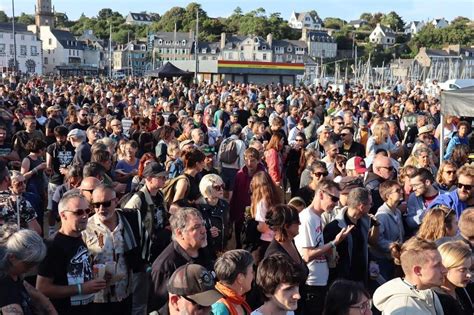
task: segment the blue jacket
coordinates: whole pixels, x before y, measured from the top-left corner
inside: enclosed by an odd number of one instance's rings
[[[462,144],[470,145],[467,137],[461,138],[456,134],[451,139],[448,144],[445,155],[444,156],[444,160],[449,160],[454,150],[455,146]]]
[[[460,217],[462,212],[467,208],[467,204],[459,199],[458,192],[457,194],[457,189],[456,189],[452,191],[444,194],[440,194],[429,206],[429,208],[432,208],[438,205],[444,205],[454,210],[455,210],[458,220]]]

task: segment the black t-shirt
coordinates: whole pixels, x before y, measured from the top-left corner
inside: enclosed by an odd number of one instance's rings
[[[50,182],[57,185],[63,184],[64,176],[59,171],[60,167],[65,167],[69,166],[72,162],[75,154],[75,148],[68,141],[64,146],[56,142],[50,145],[49,145],[47,149],[47,153],[52,156],[52,162],[53,174],[50,179]]]
[[[255,116],[256,117],[256,121],[263,122],[266,128],[267,127],[269,126],[269,118],[266,116],[257,116],[259,115]]]
[[[54,285],[73,285],[82,284],[93,279],[91,258],[86,246],[81,237],[71,237],[58,232],[53,239],[47,242],[48,248],[47,255],[40,265],[38,273],[41,276],[52,279]],[[85,294],[81,295],[75,295],[70,297],[57,299],[50,299],[59,314],[81,314],[91,314],[93,310],[93,304],[94,294]]]
[[[199,184],[196,179],[196,178],[190,175],[186,174],[185,175],[189,181],[189,185],[188,190],[186,193],[186,198],[190,201],[194,201],[198,199],[201,195],[199,188]]]
[[[0,308],[13,304],[17,304],[21,306],[24,315],[32,315],[34,314],[32,310],[30,297],[25,288],[23,284],[23,280],[19,279],[16,281],[12,279],[9,275],[5,275],[7,276],[0,277]]]
[[[237,110],[238,118],[238,122],[242,127],[246,126],[248,122],[247,121],[250,116],[250,112],[246,110],[242,109],[238,109],[240,110]]]
[[[10,143],[5,143],[1,145],[0,146],[0,157],[3,157],[9,155],[12,151],[12,147]]]
[[[365,158],[365,149],[363,145],[357,142],[353,142],[350,148],[349,149],[345,149],[343,143],[340,149],[340,154],[344,155],[349,159],[353,157],[358,156],[364,158]]]
[[[76,122],[77,123],[72,123],[69,127],[69,129],[70,131],[74,129],[79,129],[85,131],[87,130],[89,126],[88,124],[84,125],[82,125]]]

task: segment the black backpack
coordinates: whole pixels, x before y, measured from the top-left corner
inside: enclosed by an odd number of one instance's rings
[[[255,250],[259,247],[260,243],[260,239],[261,233],[257,230],[258,222],[252,217],[248,207],[245,212],[245,218],[243,226],[241,232],[240,236],[241,242],[243,249],[247,250],[251,252]]]
[[[231,164],[235,162],[239,157],[239,154],[237,148],[236,140],[234,139],[228,138],[221,144],[220,151],[220,161],[225,163],[227,164]]]

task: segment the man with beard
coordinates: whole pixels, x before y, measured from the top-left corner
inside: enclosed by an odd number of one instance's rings
[[[77,122],[73,123],[69,126],[69,130],[78,129],[85,131],[86,131],[89,126],[88,116],[89,114],[87,110],[85,109],[80,109],[76,114],[77,118]]]
[[[407,214],[405,218],[407,226],[411,234],[416,233],[426,212],[431,206],[432,202],[440,195],[440,191],[434,187],[434,178],[432,174],[428,169],[421,168],[411,175],[409,180],[413,191],[408,197],[407,206]]]
[[[382,199],[379,192],[379,187],[381,183],[387,180],[392,179],[395,174],[391,159],[388,157],[381,154],[377,154],[373,161],[372,167],[372,171],[368,172],[364,182],[364,186],[371,192],[373,204],[370,213],[375,214],[377,210],[383,203]]]
[[[457,189],[445,194],[440,195],[431,203],[430,208],[434,207],[438,205],[444,205],[456,211],[457,218],[459,219],[462,213],[466,208],[474,206],[474,166],[466,164],[465,163],[457,172],[458,181],[457,185]]]
[[[148,312],[158,310],[160,314],[165,314],[168,298],[167,283],[174,271],[179,267],[188,263],[198,264],[204,267],[208,270],[213,270],[213,262],[210,258],[206,249],[207,245],[207,235],[204,221],[199,211],[193,208],[181,208],[171,216],[170,221],[173,240],[157,258],[153,264],[151,272],[152,282],[152,287]]]
[[[82,195],[75,193],[70,193],[62,198],[59,204],[59,212],[61,220],[61,227],[54,237],[48,244],[48,253],[39,267],[36,288],[50,299],[59,314],[93,314],[93,304],[94,294],[106,287],[106,281],[102,279],[93,279],[91,259],[86,246],[82,239],[81,232],[86,229],[89,211],[89,205]]]

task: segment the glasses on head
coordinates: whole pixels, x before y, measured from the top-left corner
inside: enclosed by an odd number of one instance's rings
[[[464,184],[460,183],[458,183],[457,186],[460,189],[471,190],[473,186],[471,185]]]
[[[91,203],[92,204],[90,205],[96,209],[100,208],[100,206],[101,206],[105,208],[107,208],[111,206],[112,202],[112,200],[108,200],[110,201],[99,202],[95,202]]]
[[[328,172],[314,172],[313,174],[318,177],[322,177],[320,176],[324,177],[328,176]]]
[[[349,308],[359,309],[361,314],[364,314],[366,311],[371,309],[372,307],[372,300],[370,299],[367,300],[359,304],[355,305],[349,306]]]
[[[209,307],[198,304],[197,302],[188,297],[183,295],[184,296],[180,296],[182,297],[189,302],[193,304],[197,309],[197,310],[201,310],[208,309]]]
[[[213,189],[217,191],[222,191],[224,189],[224,185],[212,185]]]
[[[324,193],[328,195],[331,199],[331,201],[335,203],[339,201],[340,198],[336,196],[335,196],[328,192],[324,190],[323,191]]]
[[[89,208],[84,209],[68,210],[64,210],[65,212],[69,212],[74,214],[76,216],[81,217],[87,215],[89,215],[91,211]]]

